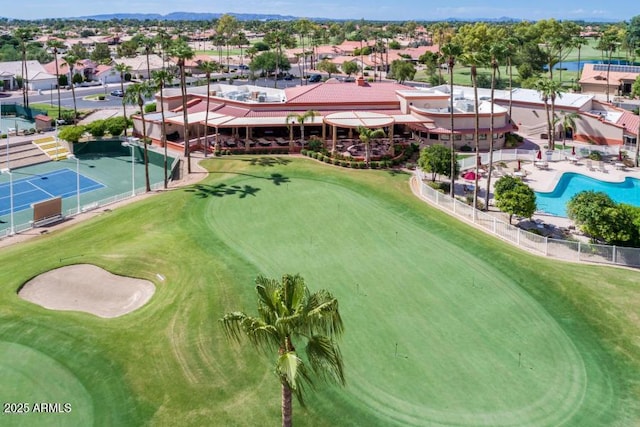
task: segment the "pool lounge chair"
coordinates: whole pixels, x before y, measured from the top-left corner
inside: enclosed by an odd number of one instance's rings
[[[598,170],[603,173],[608,173],[607,168],[606,170],[606,165],[604,161],[600,161]]]
[[[593,166],[592,161],[589,159],[587,159],[586,162],[586,166],[589,171],[595,171],[594,167]]]

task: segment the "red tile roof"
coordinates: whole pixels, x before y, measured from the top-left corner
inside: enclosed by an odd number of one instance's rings
[[[604,85],[606,85],[607,71],[596,71],[594,66],[599,64],[584,64],[583,69],[579,83],[594,83]],[[614,71],[614,65],[609,72],[609,85],[616,85],[621,81],[631,81],[635,80],[639,73]]]
[[[620,125],[624,127],[626,132],[634,134],[637,134],[640,123],[640,116],[634,114],[628,111],[624,111],[620,117],[616,124]]]
[[[358,86],[355,82],[345,83],[335,81],[311,85],[299,86],[285,89],[287,100],[287,105],[293,106],[302,104],[319,106],[323,105],[332,106],[339,104],[349,105],[360,104],[367,106],[374,104],[378,105],[391,104],[399,106],[399,100],[396,94],[397,90],[408,90],[412,87],[395,83],[389,83],[385,82],[377,83],[370,83],[364,86]]]
[[[244,117],[251,111],[247,108],[245,108],[234,106],[228,105],[224,105],[224,106],[214,111],[218,114],[221,114],[230,116],[239,117]]]

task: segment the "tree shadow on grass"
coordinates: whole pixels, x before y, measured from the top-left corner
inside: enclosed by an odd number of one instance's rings
[[[289,164],[292,160],[282,157],[256,157],[249,159],[242,159],[242,161],[247,162],[254,166],[272,167],[276,165],[285,165]]]
[[[253,178],[262,179],[269,181],[271,181],[274,185],[279,186],[283,184],[291,182],[288,177],[279,173],[273,173],[268,176],[263,176],[244,173],[238,172],[233,172],[222,171],[218,172],[212,172],[209,174],[234,174]]]
[[[191,192],[200,198],[217,197],[221,198],[221,197],[238,195],[240,199],[246,198],[248,196],[253,196],[255,197],[260,188],[247,185],[242,186],[236,185],[229,185],[222,183],[215,185],[210,185],[196,184],[184,190],[187,192]]]
[[[399,169],[395,168],[397,169],[390,169],[386,172],[390,175],[393,176],[407,176],[411,175],[410,173],[405,170]]]

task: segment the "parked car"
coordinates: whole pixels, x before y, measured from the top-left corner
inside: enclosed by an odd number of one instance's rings
[[[123,97],[124,95],[123,91],[119,89],[118,89],[110,92],[111,96],[119,97]]]
[[[320,74],[314,74],[309,77],[308,81],[313,83],[321,81],[322,77]]]

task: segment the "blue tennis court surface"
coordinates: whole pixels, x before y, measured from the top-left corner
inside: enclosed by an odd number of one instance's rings
[[[55,171],[43,174],[34,175],[27,178],[15,179],[18,174],[14,172],[13,189],[13,196],[14,212],[25,210],[30,208],[32,204],[55,197],[67,198],[76,196],[78,185],[76,172],[69,169],[62,169]],[[10,183],[0,184],[0,215],[4,215],[10,213]],[[80,174],[80,180],[79,185],[81,194],[105,187],[104,185],[92,179]]]

